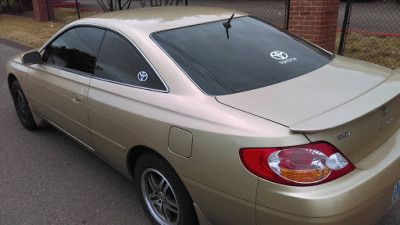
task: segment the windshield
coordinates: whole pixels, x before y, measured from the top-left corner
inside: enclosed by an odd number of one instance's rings
[[[331,61],[333,56],[329,53],[311,44],[280,29],[250,17],[235,18],[230,22],[231,27],[227,33],[222,21],[214,22],[153,33],[151,36],[165,51],[206,94],[213,95],[223,95],[241,92],[276,84],[308,73],[325,65]]]

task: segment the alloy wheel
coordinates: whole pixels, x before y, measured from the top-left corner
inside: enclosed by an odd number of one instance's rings
[[[144,170],[141,177],[141,191],[145,201],[147,207],[152,215],[160,224],[167,225],[175,225],[179,223],[179,205],[174,191],[172,187],[164,175],[157,170],[152,168],[147,168],[149,169]]]

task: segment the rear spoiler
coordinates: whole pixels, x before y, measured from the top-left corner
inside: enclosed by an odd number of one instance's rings
[[[400,68],[393,71],[392,75],[376,87],[361,95],[331,110],[306,120],[289,126],[289,130],[296,132],[304,132],[304,133],[320,131],[334,128],[357,119],[375,111],[379,110],[389,101],[400,95]]]

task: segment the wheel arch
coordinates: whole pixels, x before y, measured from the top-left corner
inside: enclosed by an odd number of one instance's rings
[[[163,156],[156,151],[148,147],[142,145],[138,145],[131,148],[128,153],[126,158],[126,162],[129,174],[133,181],[135,179],[135,175],[134,177],[135,172],[135,168],[137,161],[140,157],[142,155],[145,153],[152,153],[157,155],[169,163]],[[171,165],[170,165],[171,167],[173,166]]]
[[[16,80],[18,81],[16,77],[13,73],[9,73],[7,78],[9,91],[11,92],[12,83]]]
[[[196,222],[193,224],[199,224],[199,221],[202,221],[205,225],[204,221],[208,221],[208,220],[201,211],[199,207],[195,203],[192,198],[189,191],[181,178],[174,167],[171,164],[163,155],[158,152],[157,151],[145,146],[139,145],[141,146],[136,146],[131,148],[128,153],[126,159],[127,166],[129,174],[133,181],[136,183],[135,178],[135,168],[140,157],[145,154],[154,154],[167,163],[177,176],[184,188],[192,205],[193,213],[194,218]]]
[[[30,109],[35,123],[37,127],[43,127],[47,125],[47,123],[44,119],[39,116],[38,115],[29,103],[29,100],[28,103]],[[21,84],[17,77],[13,73],[9,73],[7,77],[7,81],[10,94],[13,95],[12,92],[12,86],[15,80],[16,81],[21,85]],[[22,77],[19,78],[23,79]]]

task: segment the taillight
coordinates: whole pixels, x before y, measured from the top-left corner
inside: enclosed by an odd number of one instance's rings
[[[241,160],[244,166],[252,173],[267,180],[278,183],[295,186],[309,186],[324,183],[338,178],[350,172],[355,169],[354,165],[342,155],[339,150],[330,144],[325,142],[316,142],[314,143],[297,146],[273,148],[241,149],[240,154]]]

